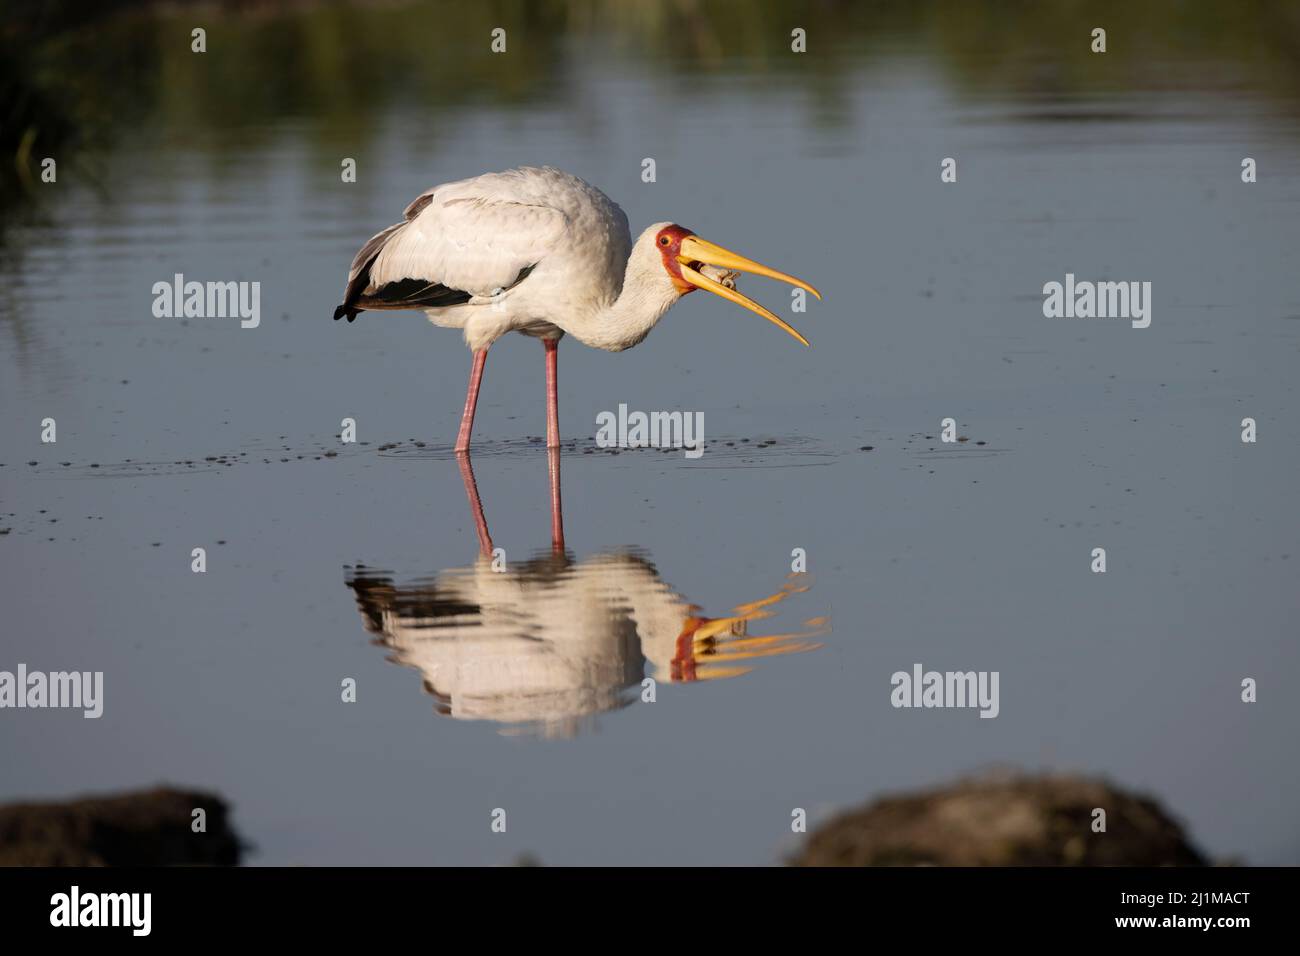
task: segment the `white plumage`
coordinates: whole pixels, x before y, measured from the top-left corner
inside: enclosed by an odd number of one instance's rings
[[[484,348],[509,331],[557,338],[569,330],[582,340],[593,314],[619,299],[632,244],[626,215],[612,200],[586,182],[557,169],[528,167],[442,184],[425,192],[407,207],[405,221],[376,235],[352,264],[350,283],[368,266],[368,280],[362,296],[373,296],[389,284],[415,278],[470,294],[467,302],[423,309],[438,326],[464,329],[466,344],[473,350]],[[607,336],[594,335],[592,344],[608,348],[621,345]],[[374,256],[370,263],[364,261],[368,248]]]

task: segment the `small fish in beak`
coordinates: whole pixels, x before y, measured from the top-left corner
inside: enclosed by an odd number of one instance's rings
[[[706,277],[733,291],[737,289],[737,281],[740,276],[739,272],[712,265],[703,265],[699,272]]]

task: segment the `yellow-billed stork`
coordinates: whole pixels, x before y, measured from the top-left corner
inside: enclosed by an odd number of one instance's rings
[[[624,211],[597,188],[559,169],[525,167],[434,186],[405,209],[404,220],[381,231],[363,246],[352,262],[343,299],[333,316],[351,321],[363,310],[422,309],[435,325],[461,329],[474,358],[455,452],[467,452],[488,348],[511,330],[541,339],[545,347],[547,379],[547,445],[558,448],[557,344],[566,332],[591,347],[617,352],[639,344],[679,297],[700,287],[762,315],[807,346],[807,340],[784,320],[734,289],[734,272],[747,272],[784,281],[820,297],[812,285],[702,239],[684,227],[668,222],[652,224],[633,243]]]

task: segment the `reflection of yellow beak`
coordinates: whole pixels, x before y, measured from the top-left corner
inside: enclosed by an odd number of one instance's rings
[[[809,586],[790,581],[777,592],[765,598],[736,607],[730,616],[715,618],[697,616],[698,609],[692,606],[678,641],[690,638],[690,649],[686,656],[696,668],[688,680],[705,680],[735,677],[749,672],[749,666],[737,666],[735,662],[815,650],[823,646],[808,639],[831,633],[830,620],[823,617],[809,620],[806,625],[809,629],[801,632],[754,636],[748,636],[748,623],[769,618],[776,613],[772,608],[793,595],[809,590]],[[791,574],[791,579],[803,576]]]
[[[814,287],[800,279],[770,268],[694,235],[682,238],[678,259],[682,277],[693,286],[704,289],[755,312],[781,328],[804,345],[810,345],[805,337],[778,316],[742,294],[707,277],[692,267],[690,263],[703,263],[726,269],[756,274],[783,281],[808,291],[821,300],[821,295]]]

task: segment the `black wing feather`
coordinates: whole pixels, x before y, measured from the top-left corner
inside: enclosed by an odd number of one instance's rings
[[[343,303],[336,308],[333,317],[336,321],[345,315],[350,323],[363,310],[388,310],[444,307],[466,303],[473,297],[472,293],[423,278],[411,277],[391,282],[367,292],[371,283],[370,270],[386,242],[420,212],[431,200],[431,194],[426,194],[411,204],[406,213],[406,221],[392,225],[370,239],[357,254],[351,266]],[[522,269],[515,279],[506,289],[513,288],[530,275],[537,262]]]

